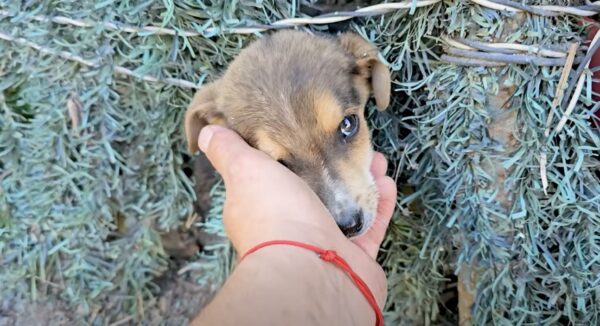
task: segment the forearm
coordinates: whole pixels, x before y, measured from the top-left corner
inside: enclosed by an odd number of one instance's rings
[[[278,245],[264,248],[247,257],[234,271],[225,284],[223,288],[192,325],[374,325],[375,315],[364,297],[344,272],[334,265],[319,259],[316,253],[302,248]]]

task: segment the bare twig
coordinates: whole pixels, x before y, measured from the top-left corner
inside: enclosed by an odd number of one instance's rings
[[[560,132],[566,123],[570,115],[574,109],[581,93],[585,80],[585,75],[583,75],[583,71],[589,67],[589,64],[592,57],[600,47],[600,32],[597,32],[591,43],[586,56],[580,66],[575,73],[574,78],[579,78],[576,86],[572,96],[570,96],[570,100],[569,104],[562,117],[555,129],[556,132]],[[569,92],[566,92],[567,96],[565,99],[569,98]]]
[[[560,15],[560,12],[546,10],[541,8],[538,6],[530,6],[515,2],[507,0],[491,0],[483,2],[488,2],[496,4],[496,5],[513,9],[511,10],[516,12],[521,11],[525,11],[534,14],[542,16],[556,16]],[[472,1],[478,3],[480,1]],[[502,10],[508,10],[507,8]]]
[[[442,36],[441,39],[444,42],[448,45],[452,47],[453,47],[466,50],[475,50],[474,48],[458,41],[459,40],[452,39],[447,36]]]
[[[600,48],[600,43],[597,39],[600,33],[596,33],[596,34],[589,47],[588,48],[586,55],[581,62],[582,63],[575,72],[569,83],[569,86],[565,92],[565,96],[563,100],[563,106],[565,105],[568,98],[569,98],[572,91],[575,86],[575,81],[582,75],[584,70],[588,68],[590,62],[592,57]]]
[[[80,119],[82,104],[76,93],[72,93],[67,100],[67,109],[69,116],[71,120],[71,127],[74,133],[77,135],[80,124]]]
[[[555,96],[551,105],[546,124],[545,134],[546,138],[549,134],[550,125],[554,115],[554,111],[560,103],[564,94],[565,87],[574,62],[576,52],[578,47],[578,43],[572,43],[569,50],[565,65],[562,71],[561,75],[556,91]]]
[[[47,48],[41,46],[35,43],[29,41],[23,38],[16,38],[7,34],[0,32],[0,39],[3,39],[7,41],[11,41],[19,44],[27,46],[46,54],[52,55],[56,55],[68,60],[75,61],[87,66],[97,66],[97,63],[80,57],[65,51],[57,51]]]
[[[130,33],[148,33],[160,35],[174,35],[190,37],[191,36],[200,36],[204,34],[194,31],[181,31],[165,28],[153,26],[136,27],[123,24],[119,24],[110,22],[95,22],[80,20],[62,16],[53,16],[53,17],[41,15],[32,15],[25,18],[42,22],[52,22],[57,24],[70,25],[80,27],[87,27],[85,28],[94,27],[100,25],[109,30],[120,31]],[[0,10],[0,16],[10,17],[11,16],[9,12],[5,10]]]
[[[506,66],[506,63],[491,61],[479,59],[475,59],[462,57],[451,56],[447,55],[441,55],[441,61],[458,65],[465,66],[470,66],[493,67],[497,67]]]
[[[455,41],[466,45],[472,49],[475,49],[483,51],[510,54],[519,53],[517,52],[535,53],[539,55],[548,57],[561,58],[566,57],[566,53],[545,48],[541,47],[537,45],[526,45],[514,43],[489,43],[466,39],[460,38],[455,40]]]
[[[186,229],[190,229],[194,222],[198,220],[200,216],[197,213],[193,212],[194,213],[189,214],[184,224],[184,228]]]
[[[80,20],[62,16],[58,16],[50,17],[42,15],[29,16],[28,18],[39,21],[49,21],[59,24],[71,25],[81,27],[94,27],[100,25],[109,30],[120,31],[130,33],[147,33],[159,35],[164,35],[183,36],[190,37],[212,35],[220,32],[234,34],[251,34],[268,30],[286,28],[290,28],[305,25],[316,25],[329,24],[349,20],[356,17],[374,16],[400,10],[429,6],[439,2],[442,0],[405,0],[405,1],[390,3],[384,3],[362,8],[352,12],[335,12],[313,17],[304,17],[284,19],[269,24],[238,27],[232,27],[223,29],[219,28],[207,28],[202,32],[177,30],[153,26],[149,26],[137,27],[128,25],[109,22],[93,22]],[[9,12],[5,10],[0,10],[0,16],[11,16]]]
[[[564,14],[568,14],[580,16],[592,16],[597,14],[600,12],[600,8],[597,4],[575,7],[549,5],[529,6],[520,4],[513,1],[501,0],[469,0],[472,2],[491,9],[515,12],[521,12],[525,11],[534,14],[545,16],[554,16]]]
[[[548,182],[546,166],[547,164],[547,153],[543,151],[540,155],[540,175],[542,183],[542,187],[545,195],[548,195],[547,188],[548,190]]]
[[[456,41],[465,45],[466,45],[470,48],[465,50],[476,50],[488,52],[508,54],[514,54],[520,52],[510,48],[496,47],[496,48],[492,46],[488,43],[480,42],[473,40],[466,39],[462,38],[458,38]]]
[[[0,32],[0,39],[2,39],[16,43],[20,45],[27,46],[47,55],[59,56],[61,58],[77,62],[83,65],[96,68],[100,66],[99,61],[86,59],[74,54],[64,51],[57,51],[37,44],[23,38],[17,38],[7,34]],[[184,80],[173,78],[167,78],[161,79],[151,76],[140,74],[135,72],[131,69],[119,66],[114,66],[113,70],[118,73],[134,77],[145,81],[154,82],[161,82],[184,88],[198,88],[199,86],[191,82]]]
[[[577,43],[572,43],[569,49],[565,65],[562,71],[556,91],[546,123],[544,134],[547,138],[549,135],[550,125],[554,115],[554,111],[560,102],[564,93],[565,85],[566,84],[573,65],[578,45]],[[547,171],[547,154],[544,150],[540,155],[540,176],[543,190],[545,195],[547,195],[548,184]]]
[[[291,18],[278,21],[271,24],[273,26],[287,26],[291,27],[300,25],[319,24],[328,24],[351,19],[355,17],[360,17],[385,14],[393,11],[427,6],[435,4],[442,0],[422,0],[414,1],[410,0],[406,1],[379,4],[359,9],[353,12],[332,13],[314,17],[296,18]]]
[[[337,12],[329,13],[313,17],[301,17],[284,19],[268,24],[263,24],[248,26],[223,28],[215,27],[207,28],[202,31],[178,30],[155,26],[145,26],[139,27],[110,22],[94,22],[75,19],[63,16],[55,16],[33,15],[26,18],[43,22],[48,21],[53,23],[83,27],[94,27],[100,25],[107,29],[129,33],[137,33],[191,37],[213,35],[218,33],[241,34],[251,34],[275,29],[288,28],[306,25],[318,25],[336,23],[358,17],[381,15],[398,10],[402,10],[428,6],[438,3],[442,0],[404,0],[406,1],[379,4],[359,9],[355,11]],[[600,12],[600,6],[595,3],[585,6],[574,7],[552,6],[527,6],[513,1],[501,0],[470,0],[473,2],[488,8],[516,12],[526,11],[530,13],[545,16],[554,16],[564,14],[569,14],[583,16],[592,16]],[[0,16],[12,16],[7,10],[0,10]]]
[[[563,58],[550,59],[533,55],[517,54],[490,53],[453,48],[449,48],[445,51],[451,55],[468,58],[479,59],[496,62],[516,64],[531,64],[541,66],[561,66],[565,64],[566,60]]]
[[[576,85],[573,95],[570,100],[568,106],[555,129],[556,132],[560,132],[566,123],[568,119],[568,118],[574,109],[577,103],[585,82],[585,76],[581,76]]]

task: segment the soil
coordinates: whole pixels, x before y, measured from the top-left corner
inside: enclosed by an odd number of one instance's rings
[[[34,302],[21,298],[3,298],[0,304],[0,326],[12,326],[16,325],[30,326],[85,325],[137,325],[132,316],[121,313],[108,320],[107,315],[97,311],[90,314],[84,314],[75,307],[59,301],[41,300]],[[140,325],[187,325],[215,295],[208,286],[200,286],[189,281],[188,277],[176,275],[178,271],[174,270],[161,280],[161,292],[156,301],[147,308],[144,320]],[[110,306],[109,302],[104,306]]]

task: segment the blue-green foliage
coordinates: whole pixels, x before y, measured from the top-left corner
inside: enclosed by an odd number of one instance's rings
[[[114,66],[126,67],[141,75],[186,80],[199,85],[216,77],[240,50],[258,35],[226,34],[228,27],[264,24],[301,15],[298,2],[264,1],[43,1],[35,2],[0,1],[0,33],[38,44],[53,55],[24,43],[0,40],[0,291],[3,297],[40,299],[50,296],[78,306],[83,318],[98,310],[109,321],[123,314],[144,318],[142,312],[154,307],[159,293],[155,280],[169,268],[158,232],[181,226],[192,212],[193,185],[183,171],[185,150],[181,119],[194,91],[159,82],[149,82],[115,73]],[[461,281],[474,284],[476,293],[472,314],[475,324],[598,324],[600,320],[600,138],[588,119],[597,106],[587,85],[564,130],[546,137],[544,132],[562,67],[507,66],[500,68],[464,68],[439,62],[443,50],[441,36],[471,38],[486,42],[515,42],[525,44],[561,45],[581,41],[585,34],[577,17],[516,16],[457,0],[451,0],[418,9],[353,20],[349,27],[378,45],[394,76],[392,108],[380,113],[370,106],[367,110],[375,147],[390,159],[390,173],[399,183],[398,209],[379,258],[388,275],[390,293],[385,316],[390,324],[436,324],[455,319],[441,304],[449,276],[467,268],[474,277]],[[194,280],[217,289],[229,272],[233,255],[227,243],[213,245],[187,263],[186,270],[203,270]],[[110,30],[99,24],[95,27],[81,27],[33,19],[33,15],[61,16],[88,21],[199,31],[203,36],[168,36]],[[214,234],[223,234],[219,218],[224,192],[220,185],[213,194],[214,206],[206,221],[195,224]],[[542,152],[547,156],[548,195],[543,192],[540,165]],[[93,68],[56,55],[60,51],[94,62]],[[572,1],[525,1],[530,4],[573,5]],[[558,107],[550,126],[555,126],[566,108]],[[125,234],[117,234],[118,220],[128,221]],[[506,106],[491,103],[506,91]]]

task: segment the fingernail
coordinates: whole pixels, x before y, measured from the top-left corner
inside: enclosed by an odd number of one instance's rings
[[[200,149],[202,152],[206,152],[207,149],[211,139],[214,133],[214,129],[210,126],[206,126],[201,130],[198,141],[198,145]]]

